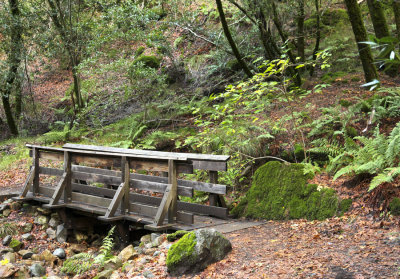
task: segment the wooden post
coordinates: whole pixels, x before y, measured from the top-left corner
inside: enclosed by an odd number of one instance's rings
[[[121,175],[121,180],[124,184],[124,188],[123,190],[124,194],[121,205],[121,214],[128,214],[129,212],[129,205],[130,179],[130,171],[129,162],[125,156],[123,156],[121,160],[121,171],[122,177]]]
[[[28,192],[31,185],[32,185],[35,171],[35,167],[33,166],[32,166],[28,176],[27,179],[24,184],[23,189],[20,195],[20,198],[25,198]]]
[[[170,195],[172,196],[171,203],[168,212],[168,220],[169,224],[176,223],[177,209],[177,187],[178,183],[177,182],[177,173],[176,162],[173,160],[169,160],[168,163],[168,184],[172,185],[171,187],[171,191]]]
[[[218,172],[216,171],[209,171],[209,173],[210,183],[217,184],[218,182]],[[215,194],[209,194],[209,205],[212,206],[217,206],[218,198],[219,197]]]
[[[38,149],[34,147],[32,151],[33,151],[33,167],[34,167],[33,171],[33,175],[32,190],[34,196],[38,194],[39,194],[39,151]]]
[[[64,171],[65,175],[64,198],[64,203],[68,203],[72,202],[72,189],[71,182],[72,178],[71,165],[72,160],[71,155],[71,153],[67,151],[64,151]]]

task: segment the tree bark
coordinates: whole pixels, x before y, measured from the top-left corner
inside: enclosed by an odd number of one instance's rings
[[[316,35],[316,39],[315,46],[313,52],[313,61],[316,61],[317,57],[317,52],[318,54],[320,44],[321,36],[320,16],[320,8],[319,1],[321,0],[316,0],[314,1],[316,12],[317,28]],[[313,76],[315,68],[315,66],[311,65],[310,70],[310,76]]]
[[[400,0],[393,0],[392,5],[393,10],[394,14],[395,21],[396,27],[397,38],[400,40]]]
[[[380,1],[378,0],[367,0],[367,3],[369,10],[372,22],[376,37],[379,38],[386,37],[390,36],[390,34],[383,7]]]
[[[298,55],[301,59],[301,61],[305,62],[305,42],[304,29],[305,11],[304,7],[305,1],[303,0],[298,0],[298,5],[297,26],[297,45]]]
[[[18,0],[9,0],[9,4],[11,15],[11,46],[10,51],[8,57],[8,62],[9,68],[6,77],[6,81],[0,90],[3,106],[5,113],[6,119],[11,133],[16,136],[18,135],[18,129],[14,119],[10,103],[10,98],[11,94],[12,86],[16,78],[19,66],[21,61],[22,45],[22,25],[20,17],[20,11],[18,6],[19,4]]]
[[[345,2],[352,27],[358,49],[364,72],[366,82],[370,82],[377,78],[377,72],[376,68],[373,63],[374,61],[372,55],[371,49],[368,45],[361,43],[367,41],[368,41],[367,33],[364,25],[360,9],[357,0],[345,0]]]
[[[217,7],[220,17],[221,22],[223,29],[225,35],[238,62],[241,67],[250,79],[253,75],[245,62],[242,58],[238,49],[231,35],[225,16],[223,9],[221,0],[216,0]]]

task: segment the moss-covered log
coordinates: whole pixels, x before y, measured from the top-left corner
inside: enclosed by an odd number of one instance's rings
[[[356,42],[358,47],[359,53],[363,68],[366,82],[372,81],[377,78],[377,72],[376,68],[373,63],[374,62],[371,51],[370,47],[362,42],[368,41],[367,33],[364,25],[360,9],[357,0],[345,0],[345,2],[352,27]]]

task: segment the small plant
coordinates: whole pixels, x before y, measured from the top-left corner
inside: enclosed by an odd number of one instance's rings
[[[115,257],[111,252],[114,245],[114,240],[112,236],[114,232],[115,228],[115,226],[113,226],[110,230],[105,238],[104,238],[102,242],[102,246],[100,248],[100,254],[94,258],[94,264],[98,264],[101,267],[103,267],[105,263],[109,262],[107,261],[112,261]]]
[[[0,237],[2,238],[8,235],[14,235],[16,234],[18,230],[16,225],[12,223],[0,223]]]
[[[82,274],[89,270],[92,267],[94,258],[92,254],[88,253],[80,253],[78,254],[73,256],[65,261],[61,269],[61,272],[67,274],[75,274],[77,275]]]

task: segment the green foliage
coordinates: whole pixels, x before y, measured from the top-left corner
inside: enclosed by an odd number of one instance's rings
[[[185,235],[189,233],[188,231],[180,230],[179,230],[175,232],[171,234],[169,234],[167,235],[167,239],[169,242],[173,242],[176,241],[176,240],[181,238]]]
[[[197,242],[196,240],[196,236],[194,232],[190,232],[186,234],[180,239],[180,240],[172,245],[168,251],[166,262],[167,267],[170,269],[182,259],[180,258],[187,258],[190,263],[191,256],[193,253]]]
[[[346,151],[332,160],[331,164],[340,164],[345,166],[335,173],[334,180],[344,175],[353,174],[369,174],[374,175],[370,185],[369,191],[386,182],[390,182],[400,174],[400,168],[399,164],[400,154],[400,122],[396,126],[392,131],[388,137],[379,133],[379,126],[376,130],[372,138],[362,137],[354,138],[360,142],[361,146],[356,145],[352,145],[350,150],[347,147]]]
[[[100,254],[94,258],[94,264],[98,264],[101,267],[103,267],[105,263],[114,259],[116,257],[112,254],[112,250],[114,245],[114,240],[112,236],[114,232],[115,228],[115,226],[113,226],[110,230],[107,235],[103,240],[102,242],[102,246],[100,248]]]
[[[389,208],[392,215],[399,216],[400,214],[400,198],[396,197],[394,198],[393,198],[389,205]]]
[[[87,271],[92,267],[94,258],[92,254],[88,253],[79,253],[65,260],[61,269],[61,272],[66,274],[77,275],[85,273]]]
[[[236,215],[241,215],[254,218],[260,218],[277,220],[290,219],[306,218],[311,220],[316,219],[320,220],[334,216],[337,212],[339,204],[339,200],[334,190],[329,188],[323,188],[316,185],[310,184],[306,182],[314,176],[310,173],[304,174],[304,166],[301,164],[293,164],[287,165],[276,162],[269,162],[258,169],[253,178],[253,185],[232,213]]]
[[[155,69],[158,69],[160,66],[161,60],[162,59],[156,56],[148,56],[142,55],[140,56],[134,60],[133,64],[135,65],[138,63],[142,63],[147,67]]]

